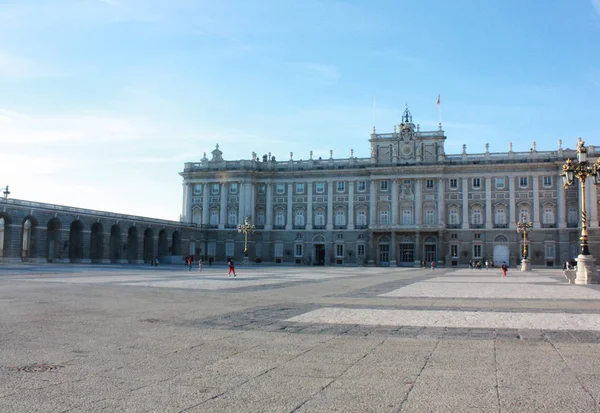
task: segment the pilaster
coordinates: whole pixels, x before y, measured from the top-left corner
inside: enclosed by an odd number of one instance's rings
[[[333,180],[332,182],[331,180],[327,182],[327,212],[326,229],[330,232],[333,228]]]

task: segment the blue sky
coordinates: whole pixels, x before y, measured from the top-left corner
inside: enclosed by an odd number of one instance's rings
[[[489,142],[491,152],[506,152],[511,141],[515,151],[527,151],[536,140],[538,150],[554,150],[560,138],[564,147],[574,147],[578,135],[591,145],[600,144],[600,0],[404,1],[331,0],[230,0],[109,0],[53,1],[0,0],[0,185],[9,184],[14,198],[70,205],[178,220],[182,203],[181,172],[185,161],[197,161],[218,142],[226,160],[249,159],[253,150],[260,155],[271,152],[280,160],[308,158],[310,150],[317,156],[347,158],[351,148],[358,157],[369,156],[368,139],[374,118],[378,132],[390,132],[399,121],[406,102],[421,130],[435,129],[438,119],[436,100],[440,93],[447,153],[460,153],[464,143],[470,153],[482,153]]]

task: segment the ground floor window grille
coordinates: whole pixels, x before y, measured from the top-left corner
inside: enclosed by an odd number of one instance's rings
[[[450,254],[452,258],[458,257],[458,245],[454,244],[453,244],[451,245],[450,246]]]
[[[302,257],[303,255],[303,244],[299,243],[298,243],[296,244],[295,245],[295,257]]]
[[[473,247],[473,258],[478,259],[482,257],[482,245],[478,244],[474,244]]]
[[[336,257],[341,258],[343,258],[344,254],[344,245],[342,244],[336,244]]]
[[[365,255],[365,244],[358,244],[357,247],[357,256],[362,257],[366,256]]]
[[[414,244],[410,243],[400,243],[399,246],[400,246],[399,253],[399,260],[400,262],[411,263],[414,261]]]
[[[428,263],[433,261],[437,261],[436,246],[435,244],[427,244],[423,247],[425,247],[425,259]]]
[[[545,258],[548,259],[554,259],[555,257],[555,247],[554,243],[547,243],[549,244],[545,244]]]
[[[385,263],[389,262],[389,245],[385,244],[380,244],[379,247],[379,261]]]

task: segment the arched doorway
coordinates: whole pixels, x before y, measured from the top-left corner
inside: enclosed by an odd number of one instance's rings
[[[182,255],[181,246],[181,239],[180,235],[178,231],[174,231],[172,235],[172,255],[175,256],[180,256]]]
[[[169,255],[168,246],[168,240],[166,231],[164,229],[159,232],[158,249],[158,253],[159,259],[168,255]]]
[[[134,227],[130,227],[128,231],[127,246],[127,259],[129,263],[135,263],[138,259],[138,230]]]
[[[121,235],[120,225],[116,224],[111,227],[109,247],[109,257],[111,262],[118,262],[121,258],[121,241],[120,243]]]
[[[53,218],[48,221],[47,227],[46,248],[46,255],[48,262],[52,262],[56,259],[60,259],[64,256],[66,256],[66,250],[68,247],[68,241],[65,241],[65,245],[61,245],[61,224],[59,218]]]
[[[70,262],[80,262],[83,258],[83,225],[81,221],[77,220],[73,221],[70,227],[69,240],[69,256]]]
[[[21,253],[21,259],[25,261],[35,256],[35,249],[37,234],[37,220],[30,216],[29,216],[24,219],[22,226]]]
[[[430,265],[431,262],[437,262],[437,240],[434,236],[429,236],[424,239],[423,245],[423,256],[425,261]]]
[[[377,253],[377,259],[378,265],[385,266],[389,266],[390,262],[390,240],[388,236],[384,236],[379,238],[377,245],[378,252]]]
[[[326,249],[325,239],[322,235],[318,235],[313,238],[313,244],[312,259],[313,265],[318,265],[323,266],[325,265]]]
[[[91,228],[90,245],[90,254],[91,262],[94,263],[102,262],[103,254],[103,227],[101,223],[98,222],[93,224]]]
[[[144,231],[143,259],[147,264],[149,261],[150,263],[154,256],[153,247],[153,233],[152,229],[148,228]]]
[[[501,266],[505,262],[510,266],[509,255],[508,238],[503,235],[498,235],[494,238],[493,257],[493,262],[495,266]]]

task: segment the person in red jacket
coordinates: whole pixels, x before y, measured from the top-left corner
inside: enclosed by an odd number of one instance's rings
[[[233,259],[230,259],[228,262],[229,269],[228,274],[228,276],[230,276],[232,272],[234,277],[236,276],[234,265],[234,263]]]
[[[501,276],[506,277],[507,275],[507,267],[506,262],[503,262],[502,266],[501,267],[503,275]]]

